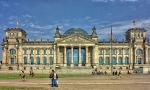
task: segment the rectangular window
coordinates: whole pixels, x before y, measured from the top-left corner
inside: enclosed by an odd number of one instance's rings
[[[114,47],[112,50],[112,55],[115,55],[116,53]]]
[[[25,48],[24,50],[24,55],[28,54],[27,53],[27,50]]]
[[[50,57],[50,65],[53,65],[53,57]]]
[[[41,54],[40,53],[40,50],[37,50],[37,55]]]
[[[46,50],[44,50],[44,55],[46,55]]]
[[[33,49],[31,49],[30,54],[33,55]]]
[[[100,49],[99,54],[102,55],[103,53],[103,49]]]
[[[53,49],[51,47],[50,51],[50,55],[54,54],[53,53]]]
[[[110,50],[108,49],[106,49],[106,55],[109,55],[110,54]]]
[[[119,53],[117,54],[122,54],[122,49],[119,49]]]
[[[126,55],[130,54],[129,53],[129,49],[126,49],[125,52]]]

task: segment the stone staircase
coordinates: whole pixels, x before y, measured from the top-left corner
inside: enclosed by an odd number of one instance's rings
[[[91,67],[64,67],[60,68],[56,68],[56,72],[58,73],[65,74],[91,74],[94,69]]]

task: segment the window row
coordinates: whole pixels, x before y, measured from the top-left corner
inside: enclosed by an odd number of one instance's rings
[[[114,55],[117,54],[123,54],[123,50],[125,54],[128,55],[129,53],[129,49],[121,50],[123,49],[118,49],[118,50],[113,48],[112,51],[113,56]],[[99,54],[101,54],[101,55],[105,52],[106,55],[110,54],[111,50],[112,49],[106,48],[108,49],[99,49]]]
[[[36,63],[34,62],[34,58],[32,57],[30,57],[29,63],[26,56],[25,58],[24,56],[24,64],[28,64],[28,63],[32,65],[33,64],[41,64],[41,62],[42,60],[43,63],[42,64],[48,64],[52,65],[53,63],[53,57],[49,57],[49,59],[48,61],[46,57],[41,58],[43,59],[41,60],[40,59],[40,57],[36,57]]]
[[[44,55],[48,54],[48,53],[52,55],[53,53],[53,49],[52,48],[49,50],[35,50],[31,49],[30,52],[31,55],[35,54],[34,53],[38,55],[40,55],[40,53],[44,54]],[[27,53],[27,49],[24,49],[24,55],[28,54]]]
[[[111,61],[113,65],[120,64],[129,64],[129,58],[127,57],[125,57],[125,63],[123,63],[123,58],[121,57],[118,58],[118,64],[117,62],[117,58],[116,57],[112,57],[112,61]],[[108,57],[106,57],[104,61],[103,57],[100,57],[99,60],[99,64],[103,65],[103,64],[108,65],[112,64],[110,62],[110,58]]]

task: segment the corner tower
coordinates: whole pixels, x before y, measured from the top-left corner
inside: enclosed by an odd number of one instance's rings
[[[27,34],[23,29],[19,28],[9,28],[5,30],[5,38],[3,39],[2,46],[2,63],[5,64],[17,64],[19,60],[18,53],[19,55],[19,49],[20,47],[23,43],[24,42],[26,41],[26,36]]]

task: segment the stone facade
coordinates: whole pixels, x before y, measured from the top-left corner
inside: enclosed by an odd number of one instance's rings
[[[92,34],[89,35],[87,32],[80,28],[72,28],[68,30],[63,34],[60,33],[60,30],[58,26],[56,29],[54,40],[55,41],[51,41],[47,40],[46,41],[42,40],[36,41],[38,40],[31,41],[26,39],[27,34],[24,29],[18,28],[9,28],[5,30],[6,34],[6,36],[3,40],[2,45],[2,65],[5,66],[11,67],[16,69],[20,69],[22,67],[26,68],[25,67],[29,68],[32,67],[36,69],[57,68],[71,67],[72,68],[80,68],[78,67],[85,68],[96,67],[100,69],[102,71],[108,71],[120,70],[124,71],[135,70],[142,70],[142,72],[146,73],[150,71],[150,44],[148,39],[146,36],[146,30],[143,28],[132,28],[127,31],[125,36],[126,38],[127,39],[121,42],[112,39],[108,42],[104,41],[98,41],[98,36],[96,32],[96,28],[94,26],[92,29]]]

